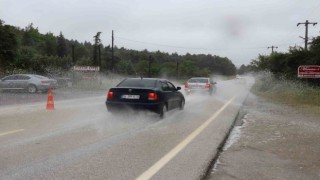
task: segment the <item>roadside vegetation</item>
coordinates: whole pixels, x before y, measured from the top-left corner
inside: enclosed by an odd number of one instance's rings
[[[254,74],[256,81],[252,89],[254,93],[272,100],[298,107],[305,109],[305,110],[315,112],[320,114],[320,78],[316,79],[317,78],[298,78],[297,72],[299,65],[320,65],[320,36],[318,36],[309,43],[310,45],[307,50],[301,47],[290,47],[288,52],[275,52],[268,55],[260,55],[255,59],[251,61],[250,65],[240,68],[241,72],[245,73],[250,71],[255,73]]]
[[[290,80],[283,78],[276,78],[272,73],[268,72],[259,73],[255,74],[255,83],[252,88],[251,91],[255,94],[271,100],[277,102],[285,104],[302,109],[307,112],[311,112],[320,114],[320,87],[318,86],[311,85],[305,82]]]
[[[268,55],[259,55],[257,59],[252,60],[249,66],[250,70],[255,72],[264,71],[269,71],[273,74],[276,79],[283,79],[302,82],[303,83],[307,83],[312,86],[320,86],[320,79],[312,79],[298,78],[297,75],[298,67],[302,65],[320,65],[320,35],[312,40],[309,44],[310,44],[309,48],[306,51],[304,48],[296,46],[297,47],[289,47],[289,52],[275,52]]]
[[[100,66],[100,73],[105,74],[112,72],[128,76],[161,77],[182,79],[194,76],[208,76],[211,74],[217,74],[229,76],[236,74],[236,67],[229,58],[206,54],[193,55],[188,53],[184,55],[180,55],[176,53],[171,54],[159,51],[151,52],[147,50],[140,51],[127,49],[124,47],[114,47],[114,61],[112,61],[112,49],[108,43],[102,40],[111,35],[104,34],[100,32],[93,32],[92,38],[84,42],[80,42],[76,40],[70,40],[65,38],[62,32],[57,36],[50,32],[43,34],[31,23],[27,27],[23,28],[11,26],[0,20],[0,77],[10,74],[19,73],[34,73],[43,75],[54,74],[70,74],[70,71],[74,65],[85,66]]]

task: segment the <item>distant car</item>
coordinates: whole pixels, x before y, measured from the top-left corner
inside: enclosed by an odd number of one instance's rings
[[[71,78],[61,77],[57,77],[59,78],[55,78],[58,83],[59,87],[72,87],[73,83],[72,84],[72,79]]]
[[[107,96],[106,104],[108,111],[112,113],[130,108],[137,110],[146,110],[154,112],[159,114],[162,119],[165,115],[166,111],[168,111],[177,108],[184,110],[185,100],[183,94],[179,91],[182,87],[176,87],[169,81],[164,79],[150,78],[127,78],[118,84],[115,88],[111,88],[108,93]]]
[[[214,81],[210,78],[208,77],[194,77],[190,79],[185,83],[185,88],[186,94],[189,94],[197,92],[206,93],[207,93],[210,95],[211,95],[216,92],[216,82],[212,82]]]
[[[246,83],[246,79],[243,77],[239,75],[236,75],[236,76],[235,80],[236,84],[240,84],[245,85]]]
[[[15,75],[10,75],[5,77],[1,79],[0,84],[0,89],[5,90],[25,90],[30,93],[34,93],[38,91],[47,91],[50,87],[53,88],[57,88],[58,86],[57,81],[43,76],[31,74],[13,74]]]

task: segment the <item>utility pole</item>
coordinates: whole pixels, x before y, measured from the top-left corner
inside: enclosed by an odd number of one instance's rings
[[[75,63],[75,57],[74,48],[74,44],[72,44],[72,64],[74,67]]]
[[[101,44],[99,44],[98,47],[98,53],[99,67],[99,71],[102,72],[101,63]],[[99,78],[100,85],[102,85],[102,81],[100,75]]]
[[[113,69],[111,69],[113,73],[114,71],[114,32],[112,29],[112,55],[111,68]]]
[[[275,46],[271,45],[273,46],[268,47],[268,49],[271,48],[272,50],[272,55],[274,53],[274,49],[279,47]]]
[[[177,75],[177,80],[179,80],[179,60],[177,58],[176,70],[176,75],[177,73],[176,77]]]
[[[305,41],[305,50],[307,50],[308,44],[308,25],[311,24],[314,26],[318,23],[314,22],[309,22],[307,19],[306,22],[302,23],[298,23],[297,26],[301,25],[299,24],[304,24],[306,28],[305,29],[305,38],[303,38]]]
[[[93,62],[95,66],[99,65],[100,64],[98,55],[97,54],[99,50],[99,47],[101,43],[101,39],[100,38],[101,32],[97,32],[97,33],[94,37],[94,43],[93,58]]]
[[[99,67],[101,72],[101,44],[99,44],[98,49],[99,63]]]
[[[72,72],[72,84],[75,84],[75,72],[73,68],[74,67],[75,65],[75,58],[74,47],[75,47],[73,43],[72,45],[72,67],[73,65],[72,69],[73,69]]]
[[[149,57],[149,61],[148,74],[149,79],[151,76],[151,68],[152,58],[150,54]]]

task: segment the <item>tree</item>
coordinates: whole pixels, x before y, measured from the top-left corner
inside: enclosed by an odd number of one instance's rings
[[[33,25],[33,23],[30,23],[25,29],[23,34],[22,41],[22,46],[28,46],[33,47],[37,46],[37,44],[41,41],[40,38],[40,32],[39,34],[38,28],[34,28]]]
[[[97,66],[99,64],[98,53],[99,48],[101,40],[100,37],[101,32],[97,32],[97,33],[94,37],[94,42],[93,57],[93,65]]]
[[[133,74],[132,69],[136,69],[138,74],[148,74],[148,62],[150,54],[152,57],[151,75],[154,77],[165,75],[169,78],[177,76],[177,62],[179,62],[179,73],[181,77],[198,76],[205,76],[212,74],[233,75],[236,71],[234,64],[227,58],[212,55],[201,54],[197,55],[188,53],[185,55],[178,55],[176,52],[171,54],[159,51],[151,52],[147,50],[140,51],[127,49],[123,47],[119,48],[114,46],[114,60],[111,62],[111,46],[103,47],[100,40],[101,31],[94,36],[94,43],[86,42],[80,43],[75,40],[66,40],[61,31],[57,37],[50,33],[42,34],[30,23],[24,30],[17,27],[4,25],[1,20],[0,62],[3,73],[5,67],[14,69],[19,68],[22,70],[43,73],[54,70],[68,69],[72,63],[71,58],[71,45],[74,45],[76,64],[80,65],[100,65],[98,54],[99,46],[101,46],[101,70],[105,70],[114,66],[116,71],[129,75]],[[310,46],[310,51],[312,48],[312,57],[309,62],[314,62],[318,60],[319,55],[316,43]]]
[[[199,69],[196,65],[195,67],[195,63],[193,61],[189,60],[185,61],[183,61],[180,66],[181,77],[182,76],[187,77],[196,76],[196,72],[200,70]]]
[[[243,64],[242,64],[237,71],[237,74],[241,75],[246,73],[247,71],[247,67]]]
[[[8,25],[3,25],[4,23],[0,18],[0,74],[6,71],[7,67],[12,63],[13,63],[16,57],[17,53],[18,44],[17,43],[16,36],[13,32],[12,27],[11,27]]]
[[[44,42],[43,40],[41,48],[42,50],[41,54],[43,54],[49,56],[53,56],[57,54],[57,40],[55,36],[51,33],[47,33],[44,37]]]
[[[133,66],[131,62],[126,60],[120,60],[117,65],[118,72],[121,74],[128,75],[133,75],[135,72]]]
[[[66,41],[61,31],[60,34],[57,39],[57,55],[62,58],[63,57],[67,55],[67,48]]]
[[[137,74],[138,72],[138,75],[142,76],[146,76],[148,73],[148,61],[144,60],[139,61],[138,64],[137,62],[135,67]]]

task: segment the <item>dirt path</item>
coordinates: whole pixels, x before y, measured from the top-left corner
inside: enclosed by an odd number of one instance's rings
[[[319,115],[311,114],[307,114],[301,110],[279,104],[275,104],[259,97],[250,94],[244,105],[244,111],[248,112],[243,121],[242,126],[236,126],[215,166],[213,173],[209,179],[242,179],[244,180],[253,179],[320,179],[320,119]]]

